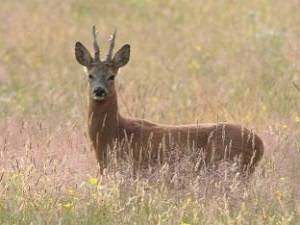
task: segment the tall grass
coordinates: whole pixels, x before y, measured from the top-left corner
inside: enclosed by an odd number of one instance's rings
[[[300,18],[298,1],[261,0],[247,1],[179,1],[117,0],[108,2],[92,0],[41,1],[37,0],[11,1],[3,0],[0,9],[0,151],[0,224],[214,224],[300,224],[300,194],[298,185],[300,181],[300,62]],[[117,48],[128,42],[133,47],[130,63],[120,72],[117,82],[121,114],[128,116],[141,117],[160,122],[177,124],[181,123],[226,121],[240,123],[255,129],[264,139],[266,150],[264,157],[252,178],[248,182],[221,170],[213,173],[202,173],[195,175],[188,172],[189,162],[182,162],[174,175],[167,166],[134,181],[130,175],[131,165],[129,161],[117,166],[112,163],[105,176],[99,176],[95,157],[90,147],[86,131],[87,83],[82,69],[74,60],[74,44],[78,39],[91,48],[91,28],[93,24],[97,25],[101,41],[102,55],[106,53],[108,35],[117,27]]]

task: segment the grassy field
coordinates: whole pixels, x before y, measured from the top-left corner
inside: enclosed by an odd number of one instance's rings
[[[232,0],[209,1],[167,0],[115,0],[111,1],[95,0],[22,0],[2,0],[0,10],[0,216],[0,224],[116,224],[223,225],[300,224],[300,5],[298,0],[254,0],[250,1]],[[264,140],[266,149],[264,157],[254,175],[246,182],[235,176],[221,173],[192,175],[188,171],[189,163],[183,164],[172,179],[166,166],[157,173],[135,180],[130,177],[130,162],[121,167],[112,163],[105,176],[99,176],[95,156],[91,150],[87,134],[87,79],[74,57],[74,43],[79,40],[92,49],[91,28],[94,23],[98,28],[102,51],[106,52],[108,36],[116,27],[118,31],[117,48],[126,43],[132,44],[131,62],[122,70],[117,79],[120,108],[122,115],[145,118],[157,122],[177,124],[197,122],[213,122],[224,121],[240,123],[256,130]]]

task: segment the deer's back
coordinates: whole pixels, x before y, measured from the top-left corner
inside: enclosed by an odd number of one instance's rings
[[[243,163],[247,164],[252,160],[255,165],[261,158],[263,154],[263,144],[261,139],[251,130],[236,124],[224,123],[211,123],[174,126],[156,124],[149,121],[143,120],[125,119],[121,124],[118,138],[130,140],[131,146],[140,149],[149,149],[153,152],[155,157],[158,155],[155,152],[164,146],[164,150],[171,151],[176,147],[182,151],[193,148],[199,151],[203,151],[208,159],[218,160],[226,158],[232,159],[237,156],[242,156]]]

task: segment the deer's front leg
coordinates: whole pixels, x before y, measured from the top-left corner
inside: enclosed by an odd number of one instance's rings
[[[108,168],[107,167],[107,151],[106,147],[97,146],[97,148],[95,148],[96,155],[98,164],[99,166],[101,176],[102,174],[103,176],[104,169]]]

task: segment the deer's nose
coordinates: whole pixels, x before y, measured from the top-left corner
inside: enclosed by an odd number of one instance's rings
[[[94,90],[94,95],[97,97],[106,97],[107,95],[106,91],[102,88],[100,87]]]

